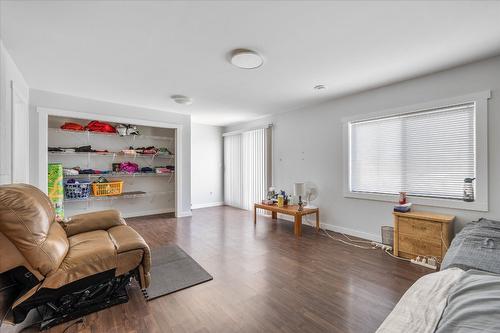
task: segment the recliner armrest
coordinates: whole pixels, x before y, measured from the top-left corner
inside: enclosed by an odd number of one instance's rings
[[[106,210],[102,211],[80,214],[74,216],[67,222],[62,223],[68,237],[80,233],[98,230],[107,230],[112,227],[122,225],[126,225],[125,221],[117,210]]]

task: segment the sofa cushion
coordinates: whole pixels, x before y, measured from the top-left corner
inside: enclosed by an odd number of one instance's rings
[[[109,236],[108,232],[103,230],[99,230],[79,234],[69,237],[69,250],[65,258],[56,272],[47,276],[42,285],[43,288],[58,288],[66,284],[91,275],[114,269],[117,267],[117,253],[114,244]]]

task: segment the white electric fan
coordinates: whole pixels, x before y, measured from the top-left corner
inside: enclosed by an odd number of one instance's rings
[[[316,206],[312,204],[312,201],[316,200],[318,198],[319,194],[318,188],[314,183],[310,182],[306,182],[305,187],[306,187],[305,191],[306,193],[305,197],[306,201],[306,205],[305,208],[317,208]]]

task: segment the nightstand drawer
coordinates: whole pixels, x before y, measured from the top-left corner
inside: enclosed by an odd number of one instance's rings
[[[416,255],[415,256],[419,255],[441,257],[442,255],[441,241],[433,241],[416,238],[412,235],[406,235],[400,232],[399,237],[399,251],[400,251]]]
[[[399,232],[406,234],[413,235],[417,238],[430,239],[437,240],[441,240],[442,227],[441,223],[440,223],[417,219],[400,217],[399,220]]]

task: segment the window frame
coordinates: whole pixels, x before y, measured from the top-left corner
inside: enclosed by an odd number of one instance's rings
[[[446,107],[454,105],[475,102],[475,117],[476,171],[475,202],[470,202],[454,199],[424,197],[418,196],[409,196],[409,201],[417,205],[421,205],[479,211],[488,211],[488,116],[487,112],[488,108],[488,100],[491,96],[491,90],[480,92],[422,103],[386,110],[353,116],[342,119],[343,141],[343,187],[344,197],[351,198],[382,201],[389,202],[397,202],[398,198],[398,194],[384,194],[353,192],[350,188],[350,124],[354,122],[364,121],[393,116],[408,114],[426,110]]]

